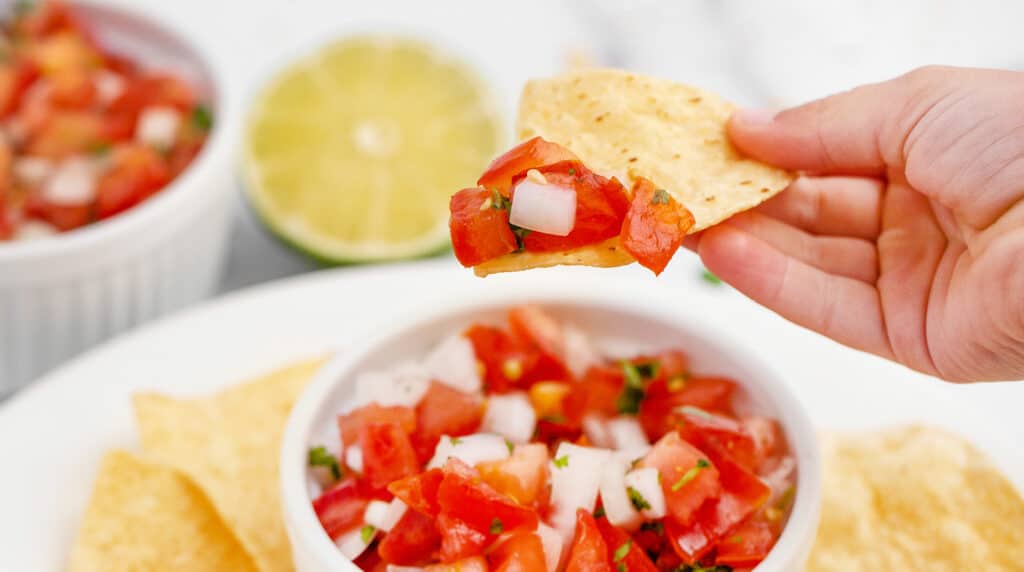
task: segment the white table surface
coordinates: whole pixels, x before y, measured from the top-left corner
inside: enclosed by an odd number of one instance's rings
[[[239,1],[225,0],[111,0],[158,16],[191,33],[224,63],[233,96],[242,104],[273,68],[325,39],[354,30],[396,30],[428,36],[464,54],[485,73],[510,117],[520,84],[528,77],[550,73],[560,68],[573,51],[581,51],[596,59],[710,87],[742,103],[775,106],[793,103],[864,82],[883,79],[925,62],[1024,68],[1024,45],[1018,41],[1018,25],[1024,4],[1005,1],[910,0],[897,6],[881,0],[850,3],[844,0],[787,0],[771,3],[734,0],[639,0],[627,3],[608,0],[520,1],[515,4],[450,0],[349,2],[336,0]],[[264,233],[239,198],[231,251],[222,288],[223,292],[316,269],[315,265],[291,252]],[[1024,383],[957,388],[965,401],[1015,420],[1024,401]],[[692,279],[693,264],[675,264],[664,280]],[[1024,422],[1020,422],[1015,435],[1024,441]]]

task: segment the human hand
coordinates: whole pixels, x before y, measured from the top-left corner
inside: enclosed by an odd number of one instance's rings
[[[737,113],[728,124],[731,140],[744,153],[776,165],[805,172],[790,188],[755,210],[734,217],[703,232],[690,246],[696,248],[707,268],[741,292],[792,321],[852,347],[894,360],[917,370],[955,381],[1024,379],[1024,72],[928,67],[892,80],[862,87],[773,115],[748,111]]]

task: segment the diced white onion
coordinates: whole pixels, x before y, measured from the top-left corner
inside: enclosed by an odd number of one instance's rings
[[[457,458],[471,466],[484,462],[503,460],[510,456],[509,448],[504,437],[495,434],[480,433],[454,438],[443,436],[436,447],[434,456],[428,464],[428,468],[435,468],[443,466],[449,458],[453,457]]]
[[[625,456],[617,454],[604,467],[599,489],[602,503],[608,521],[614,525],[630,531],[636,528],[642,523],[642,517],[633,505],[628,495],[625,482],[625,476],[629,466]]]
[[[481,389],[482,383],[477,365],[477,359],[471,342],[463,336],[456,334],[447,338],[428,355],[423,363],[423,367],[430,378],[438,381],[458,390],[469,393],[475,393]]]
[[[551,500],[553,507],[551,523],[563,536],[567,540],[572,538],[575,528],[576,511],[579,507],[592,512],[596,502],[603,469],[611,457],[611,452],[605,449],[579,446],[564,442],[559,445],[554,458],[550,464],[551,480]]]
[[[634,417],[619,416],[606,422],[605,426],[611,441],[611,445],[614,449],[627,452],[635,458],[643,456],[651,449],[651,445],[639,421]]]
[[[563,538],[559,532],[553,528],[542,522],[538,524],[537,534],[540,538],[545,557],[547,572],[557,572],[562,555],[564,544]]]
[[[490,397],[487,403],[487,409],[482,422],[482,430],[502,435],[514,443],[527,443],[533,435],[536,424],[536,414],[528,397],[525,392],[513,392],[506,394],[497,394]]]
[[[525,178],[514,189],[509,218],[511,224],[534,231],[557,236],[566,236],[574,229],[577,196],[575,190],[535,182]]]
[[[402,517],[407,509],[407,505],[399,499],[395,498],[390,502],[386,502],[378,500],[369,501],[364,514],[364,521],[382,531],[389,532]]]
[[[666,513],[666,502],[660,482],[658,469],[651,467],[632,470],[625,475],[625,485],[635,490],[649,506],[640,511],[643,516],[648,519],[656,519],[664,517]]]
[[[356,377],[355,384],[355,395],[353,399],[354,408],[373,403],[383,406],[401,406],[414,407],[421,399],[429,387],[430,376],[423,367],[415,363],[407,362],[386,370],[363,372]]]
[[[101,70],[94,75],[94,85],[98,99],[103,104],[108,104],[117,98],[123,93],[125,83],[122,77],[115,73],[105,70]]]
[[[25,241],[36,240],[56,236],[59,232],[57,228],[45,222],[36,220],[26,220],[17,226],[13,238],[16,241]]]
[[[612,444],[611,437],[609,433],[604,419],[595,415],[587,415],[582,420],[582,428],[585,435],[592,445],[599,447],[610,448]]]
[[[54,169],[53,164],[50,160],[42,157],[24,156],[14,160],[12,167],[14,177],[20,182],[26,185],[33,186],[41,185],[52,173]]]
[[[601,356],[583,331],[571,325],[565,324],[563,330],[567,365],[573,375],[578,378],[582,377],[591,366],[598,365],[601,361]]]
[[[91,203],[96,196],[97,175],[95,165],[87,159],[79,157],[63,160],[57,167],[42,189],[43,198],[48,202],[58,205],[81,205]]]
[[[345,464],[353,470],[359,473],[363,473],[363,454],[360,446],[354,444],[346,447],[344,454],[345,456]]]
[[[162,106],[151,106],[143,109],[138,119],[135,134],[136,140],[144,144],[153,146],[162,149],[168,149],[173,145],[182,119],[180,112],[173,108]]]
[[[355,529],[340,536],[335,542],[341,554],[346,558],[353,560],[363,553],[373,540],[373,538],[368,538],[369,542],[365,542],[363,538],[363,533],[361,527]]]

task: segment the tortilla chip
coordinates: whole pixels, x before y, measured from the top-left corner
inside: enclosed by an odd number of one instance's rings
[[[634,262],[633,257],[622,247],[618,236],[598,244],[562,252],[547,253],[521,252],[507,255],[487,261],[474,267],[474,272],[481,277],[496,273],[518,271],[533,268],[549,267],[560,265],[582,265],[598,267],[612,267],[626,265]]]
[[[931,572],[974,570],[997,571],[1021,570],[1024,562],[1024,500],[1011,483],[974,447],[960,438],[938,429],[910,427],[867,434],[834,436],[826,440],[824,502],[817,540],[807,568],[808,572],[850,572],[866,570],[926,571]]]
[[[280,509],[278,469],[279,446],[287,418],[295,400],[324,360],[316,359],[297,364],[207,398],[197,399],[180,399],[154,394],[139,394],[133,400],[143,448],[146,453],[188,475],[208,495],[217,511],[253,558],[260,571],[273,572],[292,569],[290,550]]]
[[[521,95],[517,131],[521,139],[538,136],[569,148],[593,171],[606,176],[625,174],[630,182],[642,176],[670,193],[695,216],[695,224],[690,232],[696,232],[761,203],[785,188],[794,179],[790,173],[739,155],[726,136],[726,123],[736,107],[714,94],[684,85],[619,70],[591,69],[571,72],[554,78],[529,81]]]
[[[207,498],[188,478],[169,468],[144,460],[124,451],[114,451],[105,456],[94,486],[93,493],[71,554],[69,572],[169,571],[214,572],[229,570],[242,572],[255,571],[256,567],[238,540],[227,528]]]

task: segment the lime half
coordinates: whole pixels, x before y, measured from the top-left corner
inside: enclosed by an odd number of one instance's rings
[[[433,254],[448,247],[448,200],[453,192],[471,184],[498,150],[502,136],[498,111],[479,77],[464,64],[418,40],[363,36],[331,43],[278,73],[256,98],[247,121],[243,165],[246,191],[256,212],[275,234],[305,253],[323,261],[341,263],[391,260]]]

